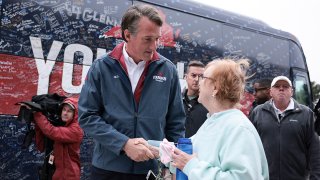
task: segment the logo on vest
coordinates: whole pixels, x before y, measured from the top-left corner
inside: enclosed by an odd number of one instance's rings
[[[157,73],[159,74],[153,76],[153,79],[158,82],[162,82],[161,83],[166,81],[166,76],[165,78],[162,72]]]

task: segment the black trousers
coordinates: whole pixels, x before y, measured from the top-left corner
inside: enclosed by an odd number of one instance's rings
[[[128,174],[117,172],[105,170],[92,166],[91,169],[91,180],[146,180],[146,174]]]

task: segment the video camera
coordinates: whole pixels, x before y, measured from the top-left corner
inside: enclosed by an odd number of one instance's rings
[[[16,103],[16,105],[20,105],[20,108],[17,119],[18,121],[23,122],[27,124],[27,130],[22,147],[24,148],[29,147],[35,134],[34,127],[33,128],[32,123],[34,120],[33,113],[36,112],[41,112],[53,126],[64,126],[65,122],[61,120],[61,105],[63,101],[66,97],[65,96],[61,96],[55,93],[54,94],[50,94],[38,95],[32,97],[32,101],[25,101]]]
[[[33,118],[33,114],[34,112],[41,112],[42,114],[47,117],[47,119],[51,124],[55,126],[64,126],[65,125],[65,122],[62,121],[61,118],[61,113],[60,110],[62,109],[58,106],[54,108],[51,107],[50,109],[48,107],[42,107],[41,105],[33,102],[27,102],[27,101],[19,103],[21,106],[18,114],[18,118],[17,119],[18,121],[25,122],[26,124],[30,124],[35,119]],[[30,107],[31,109],[28,109],[26,106]],[[25,104],[26,106],[24,106],[20,104]]]

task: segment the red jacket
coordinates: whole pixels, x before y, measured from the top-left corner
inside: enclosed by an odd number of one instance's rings
[[[56,169],[53,176],[53,180],[60,180],[64,179],[69,180],[80,180],[80,145],[84,135],[83,131],[80,127],[78,121],[78,99],[74,98],[68,98],[63,102],[72,103],[75,108],[74,116],[73,120],[69,123],[62,127],[56,127],[51,124],[46,118],[46,117],[39,112],[35,113],[34,119],[36,126],[36,143],[38,150],[44,152],[44,146],[43,142],[44,140],[44,136],[48,137],[54,141],[53,152],[54,158],[54,162]]]

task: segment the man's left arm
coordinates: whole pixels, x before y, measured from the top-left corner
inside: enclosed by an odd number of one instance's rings
[[[165,136],[169,142],[177,142],[179,137],[184,137],[185,133],[185,123],[186,117],[183,105],[182,98],[181,89],[178,76],[177,75],[177,71],[173,71],[173,77],[172,81],[173,81],[170,88],[170,99],[168,107],[168,112],[166,116],[166,119]]]

